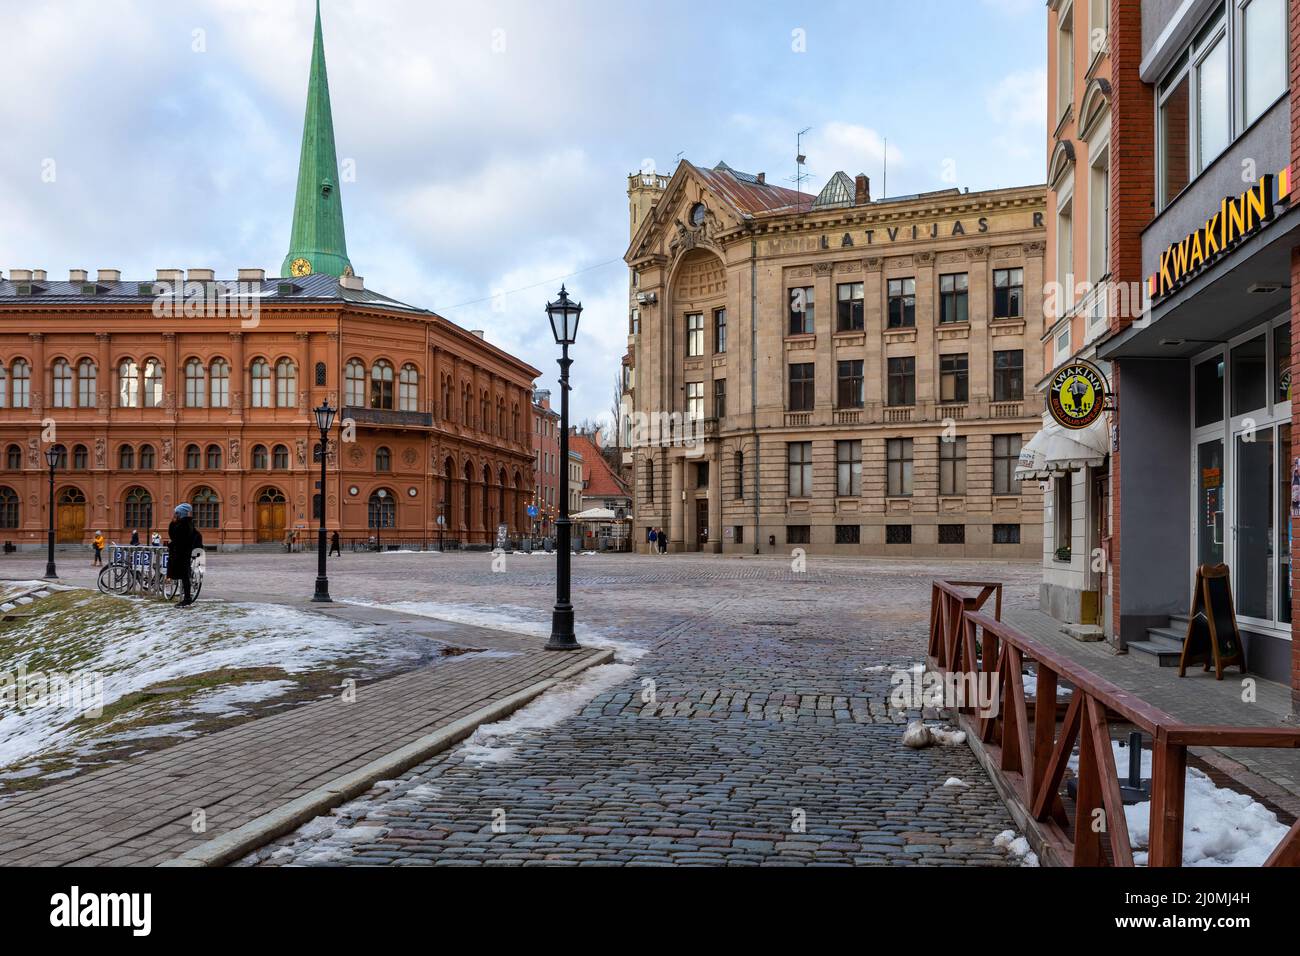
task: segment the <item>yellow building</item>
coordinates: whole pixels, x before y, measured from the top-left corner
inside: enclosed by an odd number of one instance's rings
[[[622,438],[633,459],[637,547],[645,547],[646,528],[663,527],[674,551],[768,553],[798,547],[822,553],[1034,557],[1041,554],[1041,495],[1013,478],[1021,445],[1040,428],[1041,396],[1026,389],[1043,376],[1041,351],[1045,189],[1041,185],[969,194],[957,189],[872,201],[867,176],[834,175],[818,197],[767,184],[764,176],[682,162],[671,178],[640,173],[628,177],[632,238],[625,257],[633,274]]]

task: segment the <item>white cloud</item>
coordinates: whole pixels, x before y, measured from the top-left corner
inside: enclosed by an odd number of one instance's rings
[[[1013,72],[1001,78],[986,95],[986,103],[989,115],[995,124],[1010,128],[1043,127],[1046,121],[1047,107],[1046,103],[1047,89],[1046,72],[1042,69]]]

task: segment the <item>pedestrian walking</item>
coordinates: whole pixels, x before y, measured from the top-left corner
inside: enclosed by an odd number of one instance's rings
[[[179,606],[184,607],[191,606],[194,602],[191,592],[192,553],[203,546],[202,533],[194,526],[192,506],[186,502],[177,506],[168,530],[168,578],[181,582],[184,590],[183,599]]]
[[[93,554],[92,566],[102,565],[102,555],[106,542],[105,538],[102,531],[96,531],[95,535],[92,540]]]
[[[662,555],[667,554],[668,546],[667,539],[661,527],[658,531],[658,541],[659,553]]]
[[[330,548],[328,554],[341,556],[341,542],[339,530],[334,530],[331,536]]]
[[[130,541],[130,546],[138,546],[140,543],[140,537],[138,529],[133,529],[131,534]]]
[[[151,545],[155,547],[160,547],[163,543],[162,537],[160,533],[154,532],[151,538]]]
[[[648,529],[647,539],[649,546],[649,552],[653,554],[657,552],[657,531],[652,527]]]

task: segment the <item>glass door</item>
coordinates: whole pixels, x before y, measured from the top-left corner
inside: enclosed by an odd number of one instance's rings
[[[1198,565],[1216,565],[1224,562],[1224,516],[1225,512],[1224,489],[1224,442],[1220,437],[1199,444],[1197,450],[1197,478],[1198,486],[1196,522],[1197,532],[1196,552]]]
[[[1274,559],[1274,525],[1275,461],[1274,428],[1261,428],[1240,433],[1235,438],[1235,495],[1234,527],[1236,562],[1232,570],[1236,593],[1236,610],[1239,615],[1269,622],[1273,617],[1275,580]]]

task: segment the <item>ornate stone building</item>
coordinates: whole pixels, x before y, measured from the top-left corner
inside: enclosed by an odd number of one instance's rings
[[[282,541],[289,529],[313,530],[323,492],[328,525],[349,538],[437,540],[441,514],[447,539],[487,544],[503,523],[516,535],[529,527],[525,511],[533,486],[530,426],[534,368],[441,317],[366,289],[347,257],[320,25],[318,17],[287,278],[267,278],[261,270],[241,270],[235,282],[218,281],[211,269],[159,270],[153,281],[124,281],[116,270],[72,271],[66,281],[49,280],[44,271],[15,269],[0,275],[0,539],[29,547],[43,543],[48,520],[46,446],[58,446],[55,517],[59,541],[80,543],[101,529],[113,540],[167,525],[176,502],[191,501],[208,544],[231,546]],[[314,407],[327,400],[343,414],[327,449],[327,487],[320,489]]]
[[[776,552],[798,547],[822,553],[1037,557],[1041,552],[1040,491],[1013,479],[1020,448],[1040,427],[1041,398],[1031,387],[1042,377],[1044,186],[968,193],[956,189],[871,201],[868,177],[837,173],[818,197],[767,184],[764,176],[682,162],[671,179],[642,173],[628,177],[633,236],[625,258],[633,272],[625,399],[631,409],[621,435],[635,462],[635,543],[644,549],[646,528],[663,527],[674,551]]]

